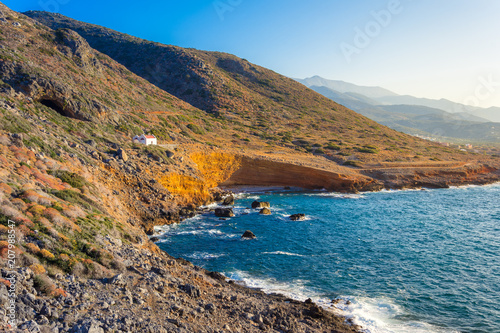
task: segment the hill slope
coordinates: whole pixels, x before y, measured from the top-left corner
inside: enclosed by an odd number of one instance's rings
[[[208,209],[197,209],[199,205],[222,200],[227,194],[214,186],[247,184],[289,186],[346,191],[412,187],[445,187],[453,184],[488,183],[499,179],[497,159],[460,152],[390,130],[327,99],[302,85],[231,55],[190,50],[165,51],[162,45],[148,45],[153,53],[159,50],[172,55],[174,73],[160,72],[174,92],[181,73],[191,75],[186,84],[193,87],[193,94],[178,94],[185,97],[207,91],[211,94],[199,104],[202,110],[151,84],[111,58],[94,49],[76,32],[66,29],[53,30],[0,4],[0,265],[7,267],[14,251],[17,268],[0,270],[0,294],[4,296],[15,281],[17,322],[19,329],[33,331],[86,332],[95,331],[171,332],[232,331],[356,332],[357,328],[310,302],[300,302],[241,287],[217,273],[209,272],[182,259],[175,259],[160,251],[148,236],[154,233],[153,226],[178,222],[197,213],[214,214]],[[162,145],[144,146],[131,142],[132,135],[154,132]],[[9,297],[0,297],[0,306],[8,308]],[[129,48],[134,52],[142,50],[132,41]],[[7,322],[1,321],[0,330],[9,330]],[[193,66],[193,59],[201,59],[198,67]]]
[[[217,133],[217,138],[210,138],[210,142],[238,147],[258,151],[266,147],[278,147],[284,151],[315,152],[322,154],[329,151],[342,163],[349,157],[363,161],[412,160],[417,154],[421,158],[453,159],[452,154],[438,146],[386,128],[316,93],[293,80],[229,54],[188,49],[146,41],[102,27],[77,21],[58,14],[42,12],[26,12],[27,15],[55,29],[68,28],[77,32],[85,38],[91,46],[106,54],[158,87],[214,116],[226,124],[226,131]],[[406,148],[396,152],[394,148],[402,145]],[[388,94],[377,90],[376,96]]]

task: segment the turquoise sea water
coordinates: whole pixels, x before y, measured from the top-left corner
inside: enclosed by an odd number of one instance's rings
[[[479,187],[471,186],[447,189],[416,191],[388,191],[350,195],[322,192],[289,192],[240,195],[236,202],[235,217],[222,222],[213,215],[201,215],[177,225],[163,228],[158,245],[173,256],[183,257],[204,268],[222,272],[229,277],[269,292],[278,292],[303,300],[309,297],[326,307],[350,317],[369,332],[500,332],[500,184]],[[260,216],[257,210],[247,209],[253,200],[270,201],[273,214],[269,216]],[[287,217],[295,213],[305,213],[308,220],[292,222]],[[252,230],[258,237],[254,240],[240,240],[244,230]],[[342,299],[335,305],[331,304],[331,299]]]

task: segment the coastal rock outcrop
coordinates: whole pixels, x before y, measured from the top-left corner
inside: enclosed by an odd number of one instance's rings
[[[233,195],[228,195],[230,196],[225,197],[222,202],[222,205],[225,206],[230,206],[235,204],[235,200]]]
[[[225,218],[229,217],[233,217],[235,216],[232,208],[216,208],[214,214],[215,212],[215,216]]]
[[[271,215],[271,210],[268,208],[262,208],[259,213],[261,215]]]
[[[270,203],[268,202],[263,202],[255,201],[253,202],[252,202],[251,206],[253,209],[266,208],[270,208]]]
[[[306,216],[304,215],[306,214],[300,213],[296,214],[293,214],[289,216],[290,220],[295,221],[300,221],[305,220]]]
[[[256,236],[252,231],[248,230],[246,230],[242,236],[241,237],[241,238],[246,239],[255,239],[256,237]]]

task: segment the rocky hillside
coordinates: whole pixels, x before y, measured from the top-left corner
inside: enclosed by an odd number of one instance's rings
[[[225,128],[212,143],[218,144],[223,140],[225,146],[229,143],[234,147],[257,150],[267,147],[281,147],[286,149],[319,155],[327,154],[334,155],[342,162],[351,159],[364,161],[429,160],[433,158],[444,160],[462,158],[456,154],[441,147],[392,130],[352,111],[318,94],[293,80],[229,54],[188,49],[147,41],[102,27],[78,21],[53,13],[30,11],[27,15],[54,29],[71,29],[79,33],[92,47],[109,56],[137,75],[147,80],[161,89],[206,112],[225,124]],[[201,131],[208,132],[202,126]]]
[[[96,41],[66,28],[53,29],[0,4],[0,265],[0,305],[3,310],[10,303],[9,290],[16,289],[16,317],[19,328],[33,332],[255,332],[259,331],[304,332],[354,332],[357,328],[310,302],[299,302],[241,287],[219,275],[162,253],[148,237],[155,225],[178,222],[197,213],[198,205],[223,199],[225,194],[213,187],[222,184],[267,184],[350,191],[376,189],[387,187],[444,186],[467,183],[487,183],[498,179],[496,159],[454,151],[393,131],[363,117],[282,76],[230,55],[183,49],[145,42],[101,28],[105,44],[123,38],[122,52],[130,50],[129,57],[159,52],[158,75],[157,87],[138,69],[130,69],[97,50]],[[131,142],[132,135],[154,133],[161,145],[147,147]],[[1,312],[0,330],[8,329],[9,322],[5,312]],[[5,269],[13,250],[16,262],[11,269]],[[14,229],[16,242],[7,242]]]

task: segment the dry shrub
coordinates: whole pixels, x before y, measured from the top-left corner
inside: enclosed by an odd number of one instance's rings
[[[0,213],[1,213],[6,216],[12,218],[18,217],[22,217],[22,213],[20,212],[15,208],[11,206],[5,204],[0,206]]]
[[[9,146],[11,145],[11,141],[9,137],[10,136],[8,136],[4,134],[2,135],[0,135],[0,144],[5,146]]]
[[[70,260],[70,257],[66,254],[62,253],[59,255],[59,259],[65,262],[66,262]]]
[[[18,235],[19,233],[18,238],[20,238],[24,236],[30,236],[34,234],[35,233],[31,230],[25,225],[18,225],[16,231],[17,229]]]
[[[63,297],[67,297],[68,295],[66,291],[65,291],[61,288],[56,288],[51,294],[52,296],[57,298],[57,297],[61,296]]]
[[[14,155],[15,158],[21,162],[29,162],[29,157],[22,152],[17,151]]]
[[[44,215],[50,219],[53,223],[63,228],[69,229],[69,230],[73,231],[75,230],[79,232],[81,231],[81,228],[73,222],[67,218],[63,216],[56,210],[52,208],[47,208],[44,213]]]
[[[33,281],[34,279],[34,288],[43,294],[47,295],[51,295],[56,289],[55,285],[51,279],[45,275],[39,274],[41,275],[35,275]]]
[[[51,227],[47,229],[48,233],[48,234],[57,239],[61,238],[60,233],[56,230],[53,228]]]
[[[37,254],[40,252],[40,249],[36,244],[32,243],[27,243],[26,245],[25,243],[25,248],[30,252],[36,255]]]
[[[0,225],[0,234],[8,234],[8,232],[9,228],[3,225]]]
[[[19,224],[17,225],[21,225],[25,226],[30,229],[34,229],[35,225],[30,219],[26,218],[16,218],[15,221]]]
[[[4,183],[0,183],[0,191],[7,195],[10,195],[13,191],[12,189],[8,184]]]
[[[18,198],[14,198],[16,199],[11,200],[11,202],[14,206],[23,211],[25,211],[27,208],[27,204],[22,200]]]
[[[48,229],[53,227],[53,225],[50,221],[43,217],[41,217],[38,219],[38,223],[39,223],[44,227]]]
[[[54,253],[53,255],[50,251],[49,251],[45,249],[43,249],[40,251],[40,255],[45,258],[49,260],[51,260],[55,259]]]
[[[43,265],[39,264],[32,264],[32,265],[28,267],[37,275],[45,274],[46,272],[46,271]]]
[[[27,190],[22,194],[22,198],[26,199],[26,200],[46,206],[50,206],[54,200],[44,193],[42,194],[30,189],[31,190]]]
[[[35,163],[35,167],[39,169],[40,170],[46,170],[47,168],[47,167],[41,160],[37,160]]]
[[[21,197],[29,201],[37,203],[38,202],[39,194],[36,192],[32,190],[25,190]]]
[[[2,278],[0,278],[0,284],[3,284],[9,288],[11,285],[10,281]]]
[[[0,257],[1,257],[5,259],[8,257],[9,251],[9,243],[6,241],[0,241]],[[17,257],[23,253],[20,249],[15,246],[14,247],[10,249],[12,252],[13,250]]]
[[[63,209],[62,214],[70,218],[71,218],[75,219],[80,217],[81,218],[85,217],[87,215],[80,207],[72,205],[70,205],[67,209]]]
[[[17,168],[17,172],[19,175],[29,177],[33,175],[32,169],[23,164],[23,165]]]
[[[65,189],[65,187],[58,178],[52,176],[45,173],[41,172],[38,170],[34,170],[33,173],[35,177],[35,179],[44,185],[56,190],[61,190]]]
[[[36,204],[32,204],[30,208],[27,210],[35,215],[42,215],[46,209],[46,207],[35,203]]]

